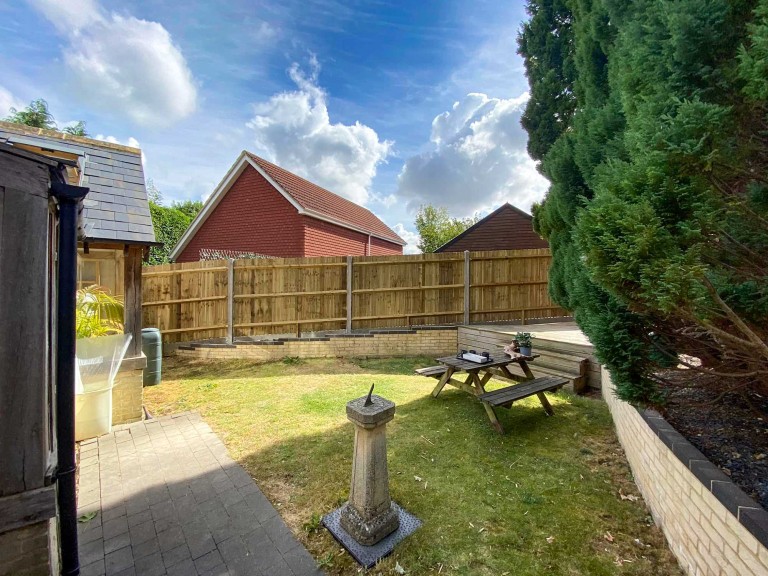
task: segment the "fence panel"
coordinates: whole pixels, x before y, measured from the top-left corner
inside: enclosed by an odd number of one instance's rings
[[[234,261],[234,336],[294,333],[342,329],[346,320],[346,258],[341,257],[256,260],[248,259]]]
[[[145,267],[143,275],[144,325],[160,327],[165,342],[179,342],[224,337],[228,335],[228,302],[232,299],[232,333],[236,336],[317,332],[325,330],[344,330],[350,319],[352,329],[379,328],[463,323],[465,311],[465,289],[469,291],[469,318],[471,323],[504,322],[524,322],[529,319],[563,316],[567,313],[552,303],[547,294],[548,269],[551,261],[550,250],[474,252],[469,255],[469,278],[465,278],[465,254],[459,253],[356,257],[349,259],[342,257],[276,259],[261,260],[243,259],[233,261],[233,287],[228,286],[228,260],[221,260]],[[352,284],[346,285],[349,272]],[[347,309],[348,300],[351,304],[351,314]]]
[[[167,264],[142,268],[142,277],[143,325],[160,328],[165,342],[180,342],[221,337],[225,335],[227,327],[227,260],[222,260],[175,264]]]

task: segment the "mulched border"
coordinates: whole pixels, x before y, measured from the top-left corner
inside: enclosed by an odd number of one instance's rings
[[[738,520],[740,524],[768,549],[768,512],[736,485],[699,450],[670,424],[655,410],[635,407],[648,426],[670,450],[693,474]]]

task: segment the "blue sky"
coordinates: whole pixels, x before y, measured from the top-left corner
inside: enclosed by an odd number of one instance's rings
[[[120,2],[113,0],[34,0],[0,5],[0,117],[38,97],[46,98],[59,125],[83,118],[92,136],[137,145],[145,152],[145,173],[161,191],[166,201],[206,198],[243,148],[251,151],[370,208],[411,243],[415,243],[413,220],[419,204],[445,205],[454,216],[483,215],[507,200],[525,210],[542,197],[547,185],[525,152],[526,135],[518,123],[528,90],[520,57],[516,53],[516,35],[525,16],[524,2],[279,0],[259,2],[235,0],[179,3],[155,0]]]

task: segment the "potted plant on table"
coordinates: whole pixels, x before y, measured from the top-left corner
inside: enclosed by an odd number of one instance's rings
[[[515,340],[519,348],[519,352],[524,356],[530,357],[532,353],[532,338],[531,333],[527,332],[518,332],[515,336]]]

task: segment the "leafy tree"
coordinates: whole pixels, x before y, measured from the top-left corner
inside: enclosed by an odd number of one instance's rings
[[[81,120],[70,126],[66,126],[62,131],[66,133],[75,136],[88,137],[89,135],[86,129],[86,123]]]
[[[20,111],[15,108],[10,108],[10,115],[4,119],[6,121],[33,127],[53,130],[57,130],[57,125],[52,115],[49,110],[47,101],[43,99],[35,99],[25,109]]]
[[[533,158],[539,160],[560,135],[570,124],[576,104],[573,88],[575,71],[572,52],[573,32],[570,25],[571,13],[564,0],[548,0],[528,3],[527,9],[530,19],[524,24],[518,37],[519,51],[524,58],[526,73],[530,81],[531,94],[521,121],[522,126],[529,132],[528,151]],[[557,35],[551,32],[557,30]]]
[[[198,201],[187,200],[180,202],[172,202],[171,207],[183,213],[189,217],[190,221],[196,217],[198,213],[202,210],[203,206],[203,201]]]
[[[554,1],[529,1],[529,28],[552,38],[520,41],[532,93],[546,99],[546,77],[527,63],[558,64],[545,49],[563,38],[572,38],[555,77],[573,77],[574,113],[566,120],[553,101],[529,106],[529,149],[552,184],[544,202],[534,209],[534,227],[548,239],[553,253],[549,292],[558,303],[570,309],[595,346],[601,361],[611,370],[620,395],[625,399],[656,402],[664,367],[676,366],[681,358],[696,357],[689,370],[705,373],[721,388],[768,392],[768,147],[768,76],[765,72],[768,41],[768,6],[763,2],[743,0],[564,0],[558,18],[553,18]],[[557,126],[558,130],[536,130],[536,126]]]
[[[477,217],[463,219],[451,218],[446,208],[429,205],[421,205],[416,217],[415,225],[420,237],[417,246],[420,251],[426,253],[433,252],[438,248],[477,222]]]
[[[203,203],[199,201],[193,201],[173,202],[170,207],[162,205],[163,200],[161,192],[157,189],[152,180],[148,179],[146,185],[149,201],[150,211],[157,241],[162,242],[163,246],[151,247],[148,261],[149,265],[168,263],[171,251],[189,226],[191,222],[203,207]]]
[[[14,108],[10,108],[10,115],[3,120],[14,123],[51,130],[58,131],[58,128],[53,116],[49,110],[47,101],[41,98],[33,101],[23,110],[20,111]],[[72,125],[65,127],[62,132],[72,135],[85,137],[89,136],[86,130],[86,123],[81,120]]]

